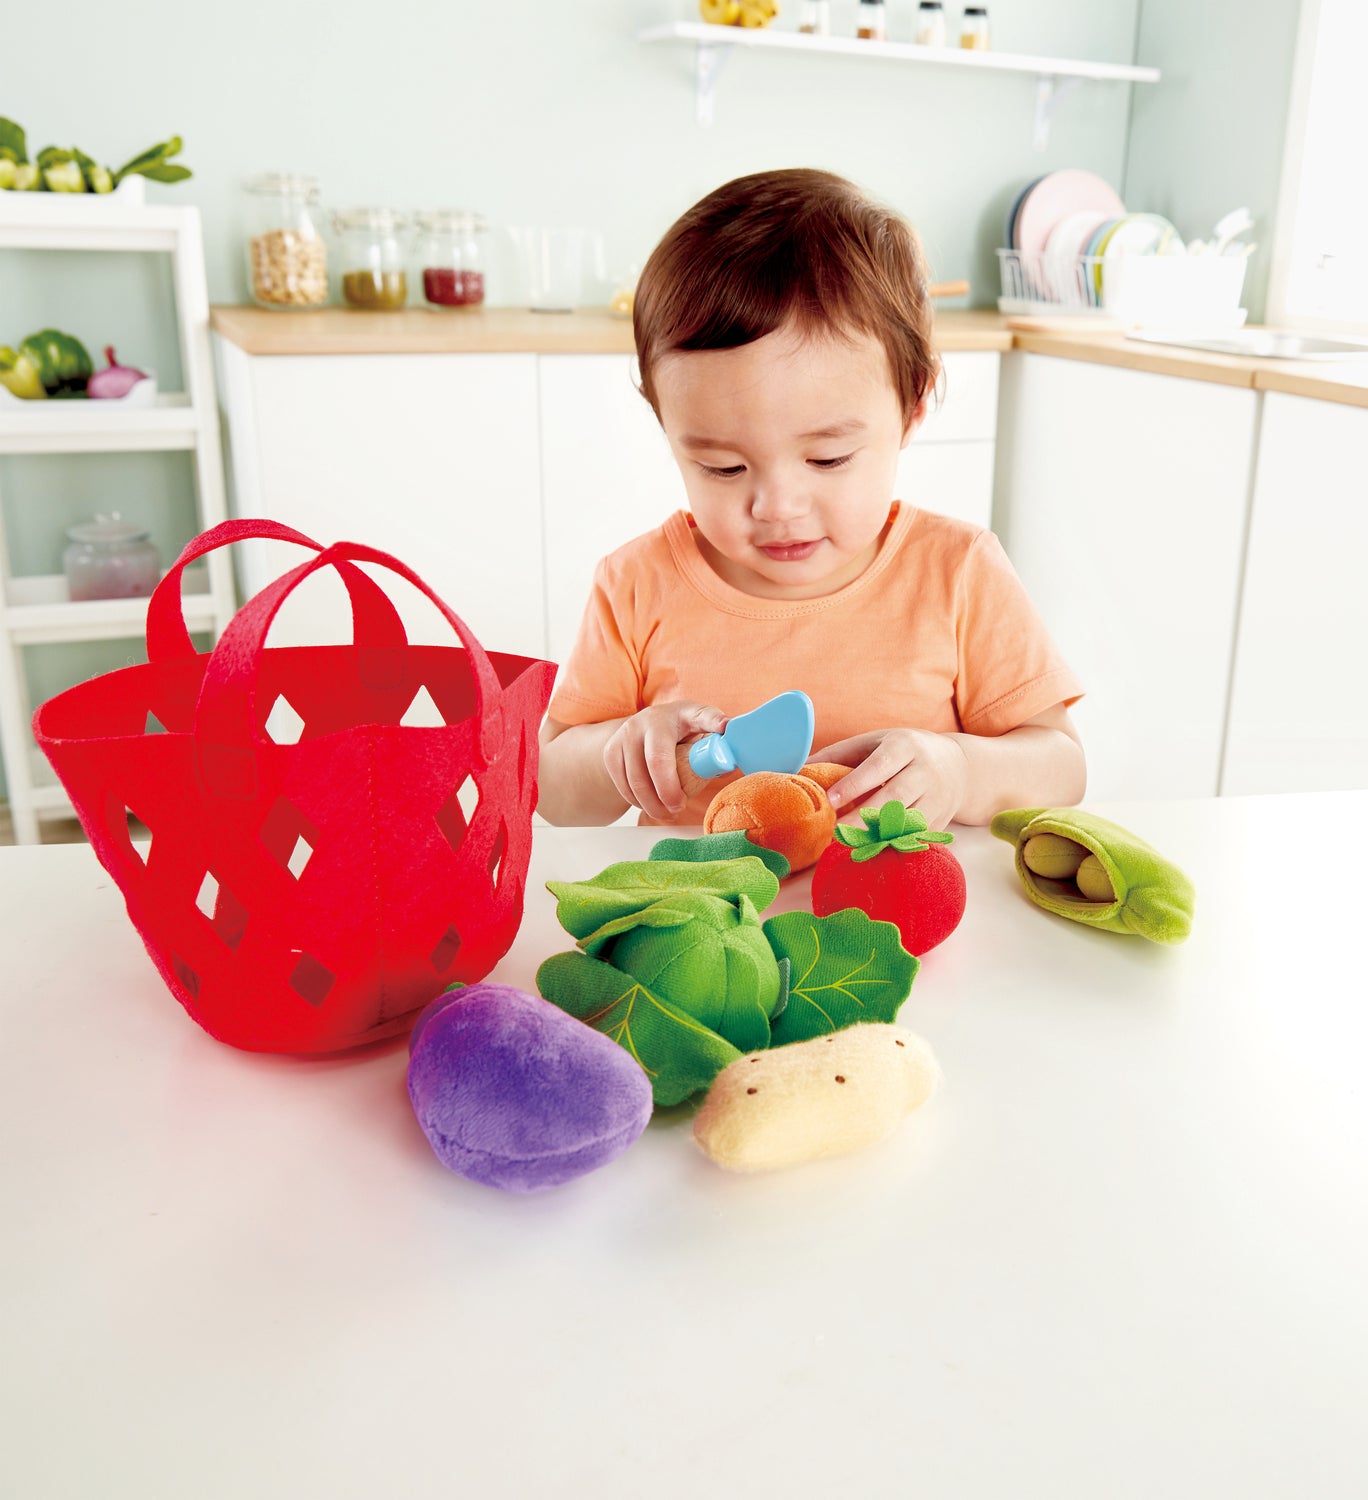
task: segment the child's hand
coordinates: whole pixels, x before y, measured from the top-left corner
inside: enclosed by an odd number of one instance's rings
[[[701,734],[721,731],[727,721],[719,708],[689,702],[652,705],[625,720],[605,744],[603,754],[605,768],[619,795],[654,819],[669,820],[705,782],[688,768],[687,753],[680,750],[681,743]]]
[[[856,807],[877,791],[877,801],[897,800],[922,812],[932,829],[943,829],[952,821],[963,802],[968,784],[969,767],[965,753],[954,736],[912,729],[892,729],[855,736],[828,746],[809,759],[855,765],[853,770],[830,787],[827,795],[839,812]]]

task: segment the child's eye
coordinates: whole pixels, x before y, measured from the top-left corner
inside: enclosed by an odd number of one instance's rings
[[[738,465],[723,467],[718,467],[701,464],[700,467],[703,473],[710,477],[726,479],[734,477],[744,471],[744,465]]]
[[[813,459],[809,461],[815,466],[824,470],[831,470],[839,468],[850,462],[854,455],[853,453],[828,459]]]

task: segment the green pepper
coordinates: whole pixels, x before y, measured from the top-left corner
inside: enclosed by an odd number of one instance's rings
[[[24,339],[18,352],[28,357],[36,368],[43,387],[49,396],[78,395],[84,393],[88,379],[93,371],[93,363],[87,350],[75,337],[54,329],[45,329]]]
[[[47,395],[36,366],[28,356],[7,346],[0,346],[0,383],[21,399],[43,399]]]

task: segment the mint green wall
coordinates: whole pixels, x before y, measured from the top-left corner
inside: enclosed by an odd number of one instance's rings
[[[896,205],[922,229],[936,278],[970,277],[975,304],[993,304],[1002,215],[1018,185],[1060,165],[1088,167],[1126,189],[1131,202],[1204,222],[1240,189],[1186,146],[1176,121],[1236,111],[1247,129],[1250,99],[1229,58],[1253,59],[1266,89],[1295,0],[1268,0],[1279,22],[1269,37],[1234,0],[993,0],[994,47],[1002,51],[1119,61],[1138,59],[1173,69],[1174,82],[1134,88],[1136,151],[1127,157],[1132,88],[1086,82],[1060,105],[1046,151],[1032,149],[1033,76],[915,68],[855,59],[735,52],[722,71],[713,128],[695,126],[692,48],[637,44],[641,26],[693,16],[692,5],[644,0],[524,0],[521,5],[395,0],[383,7],[316,0],[239,0],[231,6],[65,0],[58,23],[43,4],[6,6],[0,65],[0,111],[25,125],[32,145],[75,144],[112,165],[168,134],[181,133],[194,180],[178,188],[150,187],[150,197],[197,204],[203,212],[211,300],[246,300],[240,182],[249,173],[278,168],[317,173],[329,205],[472,206],[495,223],[585,224],[604,231],[609,269],[643,259],[662,230],[688,204],[726,178],[771,166],[810,164],[846,173]],[[125,361],[154,367],[166,386],[178,378],[167,271],[156,257],[64,257],[0,253],[0,343],[51,323],[77,333],[93,350],[112,341]],[[194,526],[189,470],[182,456],[0,460],[0,489],[17,571],[55,571],[65,525],[101,507],[146,518],[164,555],[172,555]],[[107,665],[108,651],[29,651],[35,698]],[[915,0],[890,0],[893,39],[909,39]],[[832,0],[837,31],[853,31],[855,0]],[[516,294],[495,266],[491,301]],[[785,0],[780,25],[795,25],[799,0]],[[1282,100],[1263,95],[1259,107],[1280,118]],[[1231,173],[1244,157],[1232,128]]]
[[[1242,204],[1250,207],[1257,222],[1250,236],[1259,243],[1247,273],[1244,302],[1254,323],[1264,315],[1300,0],[1142,0],[1135,62],[1161,69],[1161,85],[1134,89],[1129,143],[1122,191],[1127,203],[1165,213],[1189,236],[1206,235],[1221,214]]]

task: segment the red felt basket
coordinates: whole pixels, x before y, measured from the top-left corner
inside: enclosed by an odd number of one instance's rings
[[[148,663],[96,677],[49,700],[34,714],[34,734],[69,794],[97,856],[122,890],[130,917],[167,985],[198,1024],[224,1043],[259,1052],[332,1052],[406,1029],[414,1012],[450,983],[483,978],[510,946],[521,921],[538,763],[537,734],[556,670],[550,662],[485,651],[459,617],[401,562],[375,549],[344,541],[328,548],[274,522],[239,520],[217,526],[189,543],[148,603]],[[238,610],[211,654],[196,654],[180,609],[184,566],[217,547],[249,537],[292,541],[316,552]],[[352,645],[266,648],[266,632],[287,594],[324,566],[338,570],[350,597],[355,630]],[[388,568],[427,594],[451,625],[462,646],[412,646],[392,602],[357,562]],[[265,725],[282,696],[304,723],[297,743],[276,743]],[[423,687],[446,722],[429,728],[399,722]],[[140,851],[128,836],[130,811],[151,830],[151,845]]]

